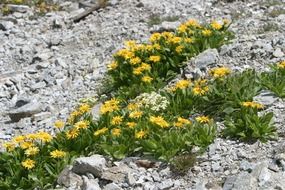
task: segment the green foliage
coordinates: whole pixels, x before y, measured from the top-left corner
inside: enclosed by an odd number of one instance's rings
[[[262,84],[266,89],[271,91],[277,95],[278,97],[285,98],[285,79],[284,81],[285,75],[285,70],[284,68],[280,68],[275,65],[273,66],[272,67],[273,71],[271,72],[265,72],[261,73],[261,82]]]
[[[120,94],[124,93],[125,97],[132,98],[143,92],[148,92],[149,89],[155,89],[159,88],[175,77],[175,76],[185,65],[187,60],[208,48],[218,48],[224,44],[229,42],[233,37],[233,34],[228,30],[229,22],[225,20],[222,24],[214,20],[211,24],[200,25],[196,20],[190,20],[180,25],[175,32],[154,33],[150,38],[148,43],[137,44],[135,41],[127,41],[125,48],[118,51],[114,56],[114,60],[108,66],[108,74],[113,78],[112,82],[115,89],[120,89]]]
[[[225,78],[219,79],[214,80],[210,87],[210,93],[204,98],[204,102],[199,105],[201,105],[199,109],[204,111],[207,114],[215,116],[225,116],[226,114],[230,114],[238,110],[241,102],[246,101],[252,101],[253,97],[257,95],[261,91],[261,86],[258,79],[257,74],[254,70],[247,70],[241,73],[237,73]]]
[[[261,116],[258,115],[257,111],[254,110],[250,108],[242,108],[241,112],[237,114],[233,117],[228,117],[225,122],[226,127],[223,132],[224,135],[229,137],[236,138],[246,141],[253,141],[260,140],[261,142],[265,142],[269,140],[274,139],[276,136],[276,129],[272,124],[273,113],[272,112],[265,114]]]

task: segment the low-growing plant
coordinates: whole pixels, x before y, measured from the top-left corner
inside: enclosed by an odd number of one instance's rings
[[[154,33],[150,38],[148,43],[139,44],[134,41],[127,41],[125,48],[120,50],[114,55],[114,59],[108,66],[108,73],[112,78],[114,87],[117,89],[124,87],[122,93],[128,94],[132,98],[141,93],[153,88],[157,89],[164,85],[169,81],[186,65],[185,61],[208,48],[217,48],[226,43],[233,38],[233,34],[228,29],[230,24],[226,19],[221,23],[217,21],[214,21],[210,24],[202,25],[195,20],[190,20],[178,27],[176,32],[170,32]]]
[[[257,74],[254,70],[247,70],[240,73],[236,73],[222,78],[217,76],[209,87],[210,91],[204,99],[204,102],[200,104],[200,109],[203,110],[207,114],[215,116],[224,116],[232,113],[239,110],[240,106],[240,102],[253,100],[253,97],[257,95],[261,91],[261,86]]]
[[[271,72],[265,72],[261,73],[260,79],[262,84],[266,89],[271,91],[281,98],[285,98],[285,79],[284,81],[285,75],[285,61],[283,61],[278,64],[274,65],[271,67],[273,71]]]
[[[272,139],[276,138],[276,129],[272,123],[273,114],[272,112],[262,115],[258,115],[258,109],[262,109],[264,105],[254,102],[242,102],[241,108],[240,112],[236,112],[232,117],[227,117],[225,123],[225,128],[223,134],[228,137],[240,139],[246,141],[253,141],[260,140],[261,142],[265,142]]]

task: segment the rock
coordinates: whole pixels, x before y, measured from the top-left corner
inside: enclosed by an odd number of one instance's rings
[[[101,103],[102,102],[98,103],[94,106],[93,106],[91,111],[92,115],[94,118],[94,119],[98,119],[100,115],[100,109],[103,104]]]
[[[136,180],[131,172],[128,172],[127,177],[127,183],[132,186],[133,185],[136,183]]]
[[[270,91],[262,91],[261,93],[253,98],[253,100],[258,102],[266,106],[269,106],[273,104],[277,99],[276,95],[274,94]]]
[[[107,169],[104,171],[103,172],[101,178],[107,180],[117,183],[121,183],[126,181],[127,179],[128,173],[132,172],[133,170],[126,165],[124,164],[120,164],[122,165],[112,167]]]
[[[58,184],[63,186],[68,187],[74,186],[78,188],[76,189],[80,189],[80,186],[82,186],[83,182],[81,177],[80,176],[76,174],[71,171],[72,166],[67,166],[59,175],[57,181]]]
[[[273,52],[273,56],[274,56],[278,58],[285,56],[284,55],[284,54],[280,48],[278,48]]]
[[[30,87],[31,89],[31,91],[36,91],[37,89],[41,89],[45,87],[46,85],[46,83],[44,82],[39,82],[35,84]]]
[[[212,171],[216,172],[221,170],[221,167],[219,162],[215,162],[213,163],[212,164]]]
[[[96,177],[101,177],[103,171],[106,167],[106,162],[105,158],[101,155],[97,155],[97,154],[95,155],[90,156],[92,157],[83,157],[75,159],[73,166],[72,171],[77,174],[83,174],[90,173],[94,175]]]
[[[98,183],[98,179],[88,179],[88,177],[84,176],[83,177],[83,181],[82,190],[101,190],[101,189]]]
[[[30,117],[37,113],[40,113],[42,110],[42,105],[38,102],[35,100],[28,102],[28,103],[22,100],[18,100],[20,101],[17,101],[15,108],[12,109],[7,112],[7,114],[10,118],[12,122],[17,122],[21,120],[21,119],[26,117]]]
[[[258,178],[260,187],[261,186],[262,186],[267,182],[269,181],[271,177],[271,173],[269,171],[267,167],[264,167],[261,171],[259,176]]]
[[[223,190],[251,190],[256,189],[257,185],[257,180],[250,175],[250,174],[246,172],[243,172],[238,175],[239,176],[233,177],[228,177],[225,182],[223,186]]]
[[[29,6],[23,5],[8,4],[7,3],[7,7],[10,11],[15,12],[25,13],[31,10]]]
[[[122,188],[121,188],[116,184],[114,183],[110,183],[106,185],[103,189],[104,190],[122,190]]]
[[[9,21],[1,21],[0,24],[0,30],[7,31],[14,27],[14,26],[13,22]]]
[[[151,32],[161,32],[168,31],[172,31],[172,32],[176,30],[176,28],[182,23],[178,22],[171,22],[165,21],[163,22],[159,25],[155,25],[151,30]]]
[[[159,189],[163,190],[167,190],[171,188],[174,184],[172,180],[173,179],[168,179],[166,180],[161,182],[158,186]]]
[[[246,171],[251,172],[253,170],[254,166],[254,164],[250,163],[246,160],[242,160],[241,164],[240,165],[240,169]]]

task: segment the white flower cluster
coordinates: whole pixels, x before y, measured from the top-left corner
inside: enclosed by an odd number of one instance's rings
[[[138,107],[144,107],[148,109],[155,111],[165,110],[169,104],[169,102],[166,97],[164,97],[159,94],[155,92],[150,92],[152,93],[144,93],[135,98],[135,102],[140,106]]]

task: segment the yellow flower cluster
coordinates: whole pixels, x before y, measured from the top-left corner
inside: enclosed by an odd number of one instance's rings
[[[229,68],[225,67],[221,67],[219,68],[215,68],[210,70],[210,74],[215,78],[220,78],[228,75],[232,72],[231,71]]]
[[[111,63],[107,65],[107,67],[109,71],[114,70],[118,67],[118,62],[114,61],[111,62]]]
[[[219,23],[220,22],[214,20],[213,22],[212,20],[211,27],[216,30],[220,30],[223,26],[223,25]]]
[[[246,107],[259,109],[263,109],[265,107],[261,104],[256,102],[246,101],[248,102],[242,102],[242,106]]]
[[[285,69],[285,61],[283,61],[279,63],[277,65],[278,68]]]
[[[178,117],[177,120],[178,121],[174,123],[174,126],[180,128],[185,126],[186,125],[190,125],[191,123],[191,121],[187,119],[181,118],[183,117]]]
[[[207,83],[207,80],[203,79],[198,79],[200,80],[195,81],[194,86],[192,90],[194,95],[201,95],[199,96],[206,94],[209,90],[209,88],[206,83]]]
[[[144,112],[138,111],[134,111],[130,113],[129,116],[131,118],[133,118],[138,119],[142,117],[143,113]]]
[[[112,135],[115,136],[120,136],[121,134],[121,129],[119,128],[114,128],[112,131]]]
[[[101,114],[105,114],[109,112],[111,113],[112,112],[119,110],[119,100],[118,100],[114,98],[111,98],[113,99],[107,101],[101,106],[100,111]]]
[[[172,88],[171,86],[170,90],[174,92],[178,89],[181,89],[182,90],[187,88],[190,87],[191,83],[189,80],[181,80],[177,82],[176,83]]]
[[[207,116],[199,116],[195,118],[197,122],[204,124],[205,123],[209,123],[210,122],[210,118]]]
[[[152,77],[148,76],[143,76],[142,79],[143,82],[147,83],[151,83],[153,79]]]
[[[161,57],[160,56],[156,56],[154,55],[149,57],[149,61],[154,62],[155,63],[160,61],[161,59]]]
[[[168,128],[169,127],[169,123],[166,121],[165,120],[163,117],[159,116],[155,117],[156,116],[151,116],[150,118],[150,122],[155,124],[161,127],[162,128]]]

